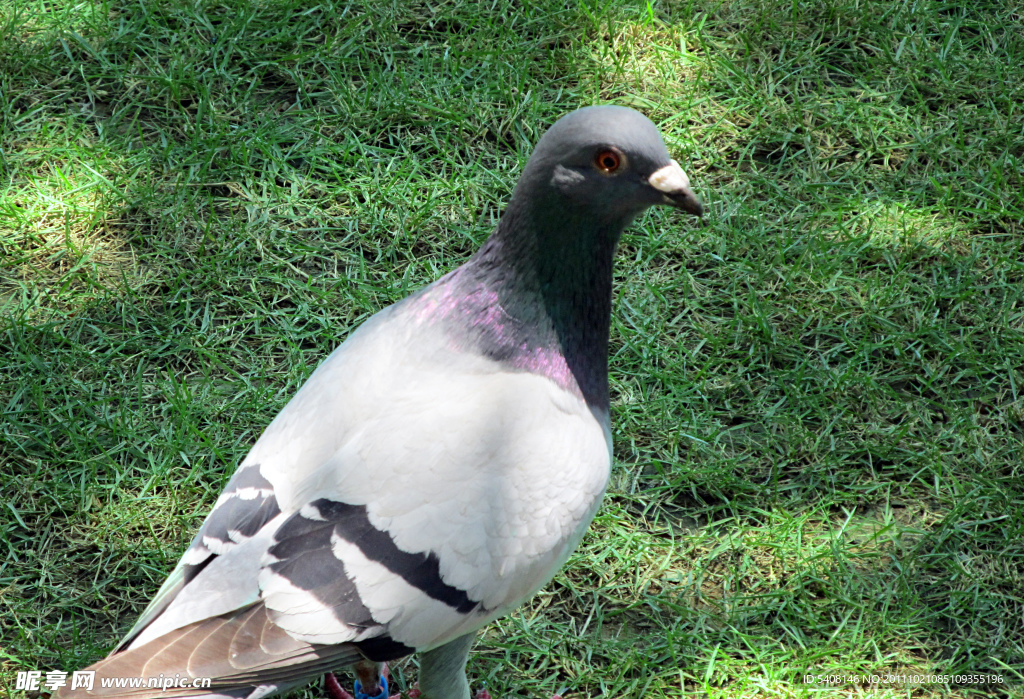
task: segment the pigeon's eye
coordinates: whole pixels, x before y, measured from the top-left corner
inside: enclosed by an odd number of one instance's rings
[[[619,170],[623,162],[623,155],[616,149],[605,149],[600,151],[595,155],[594,162],[594,166],[600,171],[606,174],[612,174]]]

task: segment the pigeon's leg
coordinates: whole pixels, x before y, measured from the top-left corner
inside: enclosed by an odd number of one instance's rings
[[[347,692],[340,684],[334,674],[329,672],[325,674],[325,685],[330,699],[400,699],[400,694],[388,696],[388,686],[389,672],[386,664],[366,660],[356,663],[353,667],[357,679],[355,686],[355,696]]]
[[[362,693],[369,697],[376,697],[381,694],[385,694],[380,689],[386,689],[387,685],[387,672],[383,663],[377,663],[369,660],[365,660],[354,664],[353,669],[357,679],[356,689],[357,693]],[[384,680],[382,684],[381,679]]]
[[[475,633],[470,633],[420,655],[419,681],[418,685],[424,699],[471,699],[469,684],[465,672],[469,652],[475,640]]]

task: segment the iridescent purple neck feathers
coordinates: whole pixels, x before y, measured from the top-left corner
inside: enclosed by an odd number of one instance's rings
[[[503,303],[499,291],[478,280],[473,280],[472,270],[464,266],[444,277],[415,298],[410,300],[411,310],[419,320],[441,328],[457,349],[481,354],[502,364],[513,370],[525,371],[547,377],[564,389],[586,399],[581,383],[574,374],[550,329],[532,327],[510,314]]]
[[[498,228],[472,259],[410,300],[420,319],[440,326],[459,350],[480,353],[513,370],[526,371],[546,377],[585,400],[591,407],[607,411],[609,406],[607,354],[610,319],[612,260],[621,226],[582,225],[557,214],[539,218],[513,200]]]

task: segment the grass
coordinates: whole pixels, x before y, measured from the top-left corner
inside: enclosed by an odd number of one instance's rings
[[[664,210],[645,216],[623,239],[617,273],[612,365],[615,465],[609,497],[575,558],[537,598],[484,632],[470,665],[471,678],[498,697],[753,697],[1024,697],[1024,15],[1014,3],[858,0],[590,2],[361,2],[122,0],[94,1],[0,0],[0,686],[12,687],[17,670],[77,669],[103,655],[134,620],[181,552],[237,462],[317,363],[363,319],[462,262],[491,230],[531,148],[548,123],[577,106],[609,102],[634,106],[655,120],[710,208],[705,228]],[[999,674],[1002,683],[805,683],[804,674]],[[415,678],[414,661],[396,667],[401,687]]]

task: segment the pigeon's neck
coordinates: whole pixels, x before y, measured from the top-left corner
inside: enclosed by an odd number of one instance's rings
[[[532,208],[522,202],[531,197],[517,197],[511,202],[494,233],[454,280],[466,298],[475,298],[488,321],[478,324],[478,348],[496,359],[547,376],[580,395],[593,407],[607,411],[609,400],[607,367],[613,256],[624,222],[602,222],[578,210],[560,208],[534,196]]]

